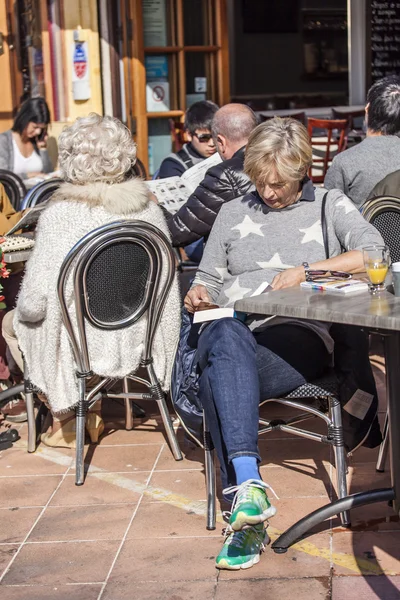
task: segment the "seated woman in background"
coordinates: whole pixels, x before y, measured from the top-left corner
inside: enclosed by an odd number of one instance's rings
[[[134,219],[151,223],[168,235],[168,229],[160,208],[150,200],[146,184],[138,178],[125,179],[136,157],[136,146],[128,129],[117,119],[92,113],[63,130],[59,138],[59,158],[62,175],[66,182],[55,192],[48,206],[39,219],[34,249],[28,263],[15,310],[5,316],[3,323],[3,334],[18,365],[23,368],[22,357],[18,347],[22,350],[29,379],[44,393],[54,416],[52,432],[42,434],[42,440],[47,446],[75,447],[75,415],[72,410],[78,402],[78,390],[73,356],[69,339],[63,324],[57,292],[57,281],[63,260],[75,244],[85,235],[98,227],[117,221]],[[144,315],[136,323],[124,329],[104,331],[87,324],[86,328],[90,358],[94,373],[102,376],[119,378],[136,370],[140,363],[148,316]],[[163,387],[168,390],[173,359],[180,326],[180,302],[178,286],[175,280],[168,298],[155,336],[154,349],[155,370]],[[104,428],[98,405],[88,416],[86,425],[92,441],[96,443]],[[71,304],[73,287],[71,282],[67,303]],[[107,279],[107,265],[103,276]]]
[[[46,149],[47,139],[47,129],[50,122],[50,113],[44,98],[38,97],[29,99],[23,103],[15,118],[12,129],[0,134],[0,169],[10,170],[24,179],[52,172],[53,168]]]
[[[245,153],[244,171],[255,185],[256,190],[223,206],[215,222],[192,287],[185,299],[185,306],[192,313],[201,302],[214,302],[221,306],[233,306],[236,300],[260,293],[270,284],[274,290],[300,285],[309,269],[335,270],[356,273],[364,270],[362,248],[370,244],[384,244],[377,230],[362,217],[352,202],[339,190],[329,191],[325,208],[330,258],[326,259],[321,221],[322,200],[326,192],[323,188],[315,188],[306,174],[312,162],[312,149],[306,128],[296,120],[275,118],[258,126],[251,134]],[[245,323],[235,318],[226,318],[208,323],[199,335],[197,361],[201,373],[199,393],[226,483],[236,485],[223,491],[227,494],[236,492],[225,543],[216,561],[218,568],[232,569],[247,568],[258,562],[266,535],[263,523],[276,513],[267,496],[268,485],[263,482],[259,473],[258,424],[260,399],[282,396],[307,382],[319,378],[332,363],[333,343],[329,324],[276,317],[271,319],[249,314]],[[257,365],[257,349],[263,347],[263,365]]]

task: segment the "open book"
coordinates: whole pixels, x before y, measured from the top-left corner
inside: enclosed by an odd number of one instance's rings
[[[321,278],[316,281],[306,282],[301,282],[300,287],[307,289],[312,289],[321,290],[338,294],[347,294],[349,293],[367,291],[369,287],[367,283],[356,279],[341,279],[330,277]]]
[[[11,235],[17,231],[31,226],[36,224],[42,212],[46,208],[48,200],[47,200],[28,210],[22,217],[5,235],[7,236]]]
[[[186,171],[180,176],[148,181],[146,183],[150,190],[156,197],[160,205],[164,207],[168,212],[173,213],[177,212],[186,201],[203,179],[208,169],[220,163],[221,159],[218,153],[217,153],[195,165]]]

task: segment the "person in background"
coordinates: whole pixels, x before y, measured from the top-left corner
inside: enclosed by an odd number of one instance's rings
[[[33,177],[52,172],[53,168],[46,149],[47,135],[47,129],[50,122],[50,113],[44,98],[38,97],[29,99],[23,103],[15,118],[12,129],[0,134],[0,169],[11,171],[23,179]]]
[[[366,114],[367,136],[361,143],[337,155],[334,159],[325,177],[324,185],[325,189],[338,189],[342,191],[359,207],[367,200],[374,186],[389,174],[400,169],[400,76],[392,75],[377,81],[369,90],[367,96]]]
[[[223,161],[208,170],[203,180],[179,211],[167,219],[168,225],[174,246],[185,246],[209,235],[219,211],[224,204],[244,195],[250,191],[253,185],[249,178],[243,173],[244,165],[245,147],[252,131],[258,123],[257,116],[248,106],[236,103],[224,105],[216,114],[212,123],[212,132],[218,152]]]
[[[218,108],[216,104],[210,101],[199,101],[194,104],[186,111],[184,124],[184,128],[189,141],[176,153],[171,154],[163,160],[158,173],[158,179],[166,178],[174,176],[180,176],[188,169],[207,158],[213,155],[216,151],[215,144],[211,132],[211,123]]]

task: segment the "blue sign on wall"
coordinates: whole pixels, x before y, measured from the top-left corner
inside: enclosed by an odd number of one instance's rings
[[[168,79],[168,57],[164,55],[157,56],[145,56],[146,80],[149,81],[163,81]]]

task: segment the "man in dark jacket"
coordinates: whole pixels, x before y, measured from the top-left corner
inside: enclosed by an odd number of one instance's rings
[[[173,215],[167,220],[174,246],[185,246],[195,241],[208,236],[220,209],[223,204],[244,195],[252,189],[252,184],[248,178],[243,172],[244,162],[244,149],[253,128],[258,124],[256,115],[248,106],[240,104],[228,104],[218,110],[212,122],[212,131],[216,146],[223,162],[209,169],[201,183],[191,195],[178,212]]]

